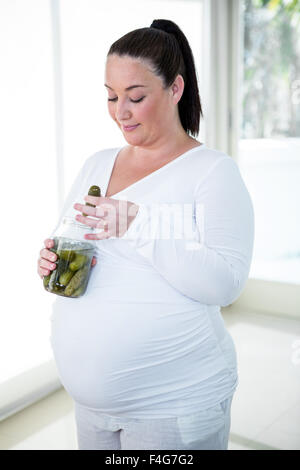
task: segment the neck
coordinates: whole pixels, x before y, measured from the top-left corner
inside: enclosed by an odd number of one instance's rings
[[[175,137],[170,137],[159,139],[149,145],[141,146],[132,146],[133,157],[139,160],[156,161],[162,161],[166,159],[174,158],[189,149],[201,144],[197,140],[189,136],[184,132],[184,134],[173,136]]]

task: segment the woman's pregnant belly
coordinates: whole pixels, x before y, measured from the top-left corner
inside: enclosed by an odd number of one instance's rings
[[[164,402],[181,400],[196,387],[201,393],[201,388],[213,375],[223,373],[227,380],[229,375],[228,364],[221,354],[205,307],[178,293],[171,287],[164,286],[160,277],[142,270],[138,273],[109,270],[102,270],[91,279],[86,294],[77,300],[57,297],[53,308],[51,342],[58,370],[62,383],[73,399],[83,405],[108,413],[120,415],[132,411],[138,415],[138,409],[164,408]]]

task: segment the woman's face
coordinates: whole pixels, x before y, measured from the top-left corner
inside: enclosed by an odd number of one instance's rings
[[[171,88],[163,90],[163,83],[161,78],[153,74],[146,62],[126,56],[121,57],[115,54],[108,56],[106,64],[105,77],[105,85],[108,91],[108,108],[110,115],[122,131],[125,138],[128,143],[134,146],[139,146],[143,147],[152,146],[172,135],[177,128],[178,122],[178,110],[176,105],[182,95],[184,84],[182,77],[179,74]],[[138,125],[131,130],[126,128],[126,126],[134,126]],[[136,85],[143,85],[138,87],[133,87]]]

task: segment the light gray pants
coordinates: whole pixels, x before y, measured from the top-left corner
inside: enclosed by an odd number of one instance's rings
[[[163,449],[170,450],[227,450],[228,444],[231,420],[231,406],[233,395],[212,408],[181,417],[148,419],[120,418],[101,413],[84,407],[75,402],[75,414],[77,430],[78,450],[84,450],[159,450]]]

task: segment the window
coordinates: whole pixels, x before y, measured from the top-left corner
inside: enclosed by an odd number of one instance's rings
[[[49,342],[49,317],[53,298],[45,294],[37,274],[37,258],[43,242],[58,215],[58,184],[55,151],[54,98],[50,13],[48,0],[32,0],[11,2],[7,0],[0,4],[0,29],[1,85],[0,90],[1,112],[1,183],[0,188],[2,205],[1,242],[2,246],[0,344],[1,365],[0,370],[0,384],[49,359],[51,352]]]
[[[269,280],[291,283],[300,283],[300,223],[299,210],[300,192],[299,188],[300,174],[300,15],[299,2],[274,0],[243,0],[242,14],[244,45],[243,57],[242,114],[239,147],[239,165],[254,205],[255,215],[255,240],[253,260],[250,274],[250,278]]]

